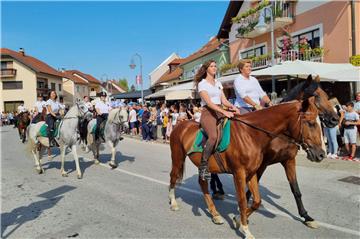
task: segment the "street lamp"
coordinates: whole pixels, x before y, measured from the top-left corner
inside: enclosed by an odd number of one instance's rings
[[[269,11],[270,15],[271,38],[271,66],[274,66],[275,64],[275,57],[274,39],[274,26],[273,15],[271,7],[270,6],[268,7],[263,8],[263,12],[260,15],[258,24],[254,27],[255,31],[256,31],[260,34],[264,34],[267,30],[268,28],[268,24],[265,23],[265,17],[266,11]],[[276,96],[275,85],[275,78],[273,74],[272,77],[272,91],[271,96],[272,100],[275,100]]]
[[[137,53],[135,54],[134,54],[129,65],[129,66],[131,69],[135,69],[136,67],[135,61],[134,58],[136,55],[139,59],[140,63],[140,75],[141,91],[141,101],[143,104],[144,100],[143,91],[143,87],[142,70],[142,57]]]

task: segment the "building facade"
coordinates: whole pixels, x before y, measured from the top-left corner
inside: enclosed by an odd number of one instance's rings
[[[50,90],[55,90],[60,98],[63,94],[63,88],[62,79],[63,75],[58,71],[41,61],[26,54],[24,50],[22,49],[18,52],[5,48],[1,48],[1,69],[0,100],[0,110],[8,112],[17,110],[18,104],[19,106],[22,102],[27,109],[33,109],[38,93],[46,98]]]
[[[175,53],[173,53],[159,65],[150,73],[149,72],[150,85],[151,89],[155,84],[155,83],[159,81],[160,77],[164,75],[168,70],[168,64],[174,60],[176,59],[180,59],[180,57]]]

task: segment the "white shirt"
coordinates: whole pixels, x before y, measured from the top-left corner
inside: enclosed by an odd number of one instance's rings
[[[219,81],[215,80],[215,85],[213,85],[210,83],[205,79],[204,79],[200,81],[198,85],[198,90],[199,94],[201,91],[206,91],[210,98],[211,102],[218,105],[221,104],[221,96],[223,87],[221,83]],[[202,98],[201,100],[201,106],[205,106],[206,104],[206,103]]]
[[[28,110],[24,107],[26,106],[20,105],[18,107],[18,112],[20,113],[25,112]]]
[[[93,106],[91,103],[92,102],[85,102],[85,104],[88,109],[88,110],[92,110]]]
[[[178,116],[179,118],[179,113],[172,113],[172,125],[176,125],[177,121]]]
[[[257,79],[251,76],[250,75],[248,80],[241,74],[235,79],[234,84],[236,97],[235,106],[238,107],[254,107],[251,105],[246,103],[243,99],[247,96],[253,100],[256,104],[260,104],[260,99],[266,95],[266,94],[261,87]]]
[[[60,108],[60,106],[58,102],[56,101],[52,101],[54,100],[50,99],[46,101],[46,106],[49,106],[50,104],[52,112],[56,114],[59,112]],[[51,114],[50,113],[47,109],[47,114]]]
[[[97,102],[95,106],[96,109],[99,109],[100,113],[103,114],[108,114],[111,109],[111,108],[107,102],[104,102],[100,100],[100,101]]]
[[[46,102],[42,100],[43,101],[36,101],[35,105],[35,109],[37,109],[37,112],[40,113],[41,113],[44,107],[46,107]]]
[[[133,108],[129,113],[129,122],[131,122],[132,123],[137,121],[137,115],[135,110]]]

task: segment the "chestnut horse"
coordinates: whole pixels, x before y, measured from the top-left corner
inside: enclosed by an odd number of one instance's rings
[[[18,115],[18,121],[17,126],[19,134],[20,139],[22,142],[23,144],[26,140],[26,130],[30,123],[30,114],[27,110],[26,112],[23,112]]]
[[[229,146],[224,152],[220,153],[223,165],[220,167],[212,155],[209,160],[209,169],[211,173],[229,173],[233,175],[234,181],[240,213],[241,224],[240,228],[246,237],[253,237],[249,230],[247,220],[251,213],[260,206],[260,197],[256,173],[263,161],[264,156],[263,153],[268,147],[273,137],[280,137],[285,141],[287,140],[302,146],[306,146],[308,156],[316,160],[320,160],[324,157],[325,153],[322,149],[321,134],[320,130],[310,130],[304,126],[308,122],[311,124],[316,124],[317,110],[310,106],[310,100],[314,101],[314,97],[301,102],[297,101],[285,103],[255,112],[239,116],[231,120],[231,138]],[[169,199],[172,210],[178,210],[178,206],[175,198],[175,186],[177,181],[182,179],[185,159],[194,141],[199,128],[199,124],[192,121],[185,121],[178,124],[174,129],[170,137],[170,142],[172,162],[172,169],[170,175]],[[208,191],[208,182],[199,180],[200,186],[204,195],[204,199],[212,216],[213,223],[219,224],[223,224],[223,219],[217,211],[211,198]],[[247,201],[245,189],[247,184],[254,198],[251,208],[247,208]],[[188,155],[191,161],[198,167],[201,159],[201,153],[193,153]]]
[[[304,224],[312,228],[316,228],[319,226],[314,219],[309,216],[303,204],[301,197],[302,196],[298,185],[296,174],[296,158],[299,148],[294,144],[283,140],[279,138],[275,138],[271,142],[268,148],[265,152],[263,162],[257,171],[257,178],[259,182],[267,166],[277,163],[281,163],[285,170],[286,175],[292,192],[296,202],[299,214],[305,220]],[[329,101],[327,95],[319,86],[319,76],[314,81],[310,75],[307,80],[299,84],[290,91],[288,95],[284,100],[284,102],[295,100],[300,100],[305,97],[313,96],[315,97],[313,107],[317,108],[323,122],[326,126],[331,128],[337,126],[339,118]],[[304,127],[310,127],[311,130],[318,127],[318,125],[312,125],[307,123]],[[250,190],[247,193],[247,199],[250,199]],[[314,162],[320,162],[319,160]],[[314,161],[310,158],[308,159]]]

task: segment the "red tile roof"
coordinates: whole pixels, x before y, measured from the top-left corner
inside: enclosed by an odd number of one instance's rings
[[[70,72],[72,74],[76,74],[87,80],[91,83],[92,83],[96,84],[101,85],[101,82],[91,75],[83,73],[83,72],[76,70],[69,70],[66,72]]]
[[[169,65],[177,65],[182,63],[183,61],[184,63],[184,59],[182,59],[178,58],[180,59],[175,59],[168,64]]]
[[[24,54],[5,48],[0,48],[1,59],[2,58],[6,57],[4,56],[9,56],[27,66],[33,70],[38,73],[43,73],[59,77],[63,77],[62,73],[56,70],[50,66],[43,62],[33,57],[26,55],[27,54],[23,55]]]
[[[160,85],[162,83],[169,81],[174,80],[178,78],[182,75],[183,71],[182,68],[178,67],[174,70],[175,71],[169,72],[171,70],[167,70],[154,85]]]
[[[61,73],[64,75],[65,79],[66,78],[73,81],[76,84],[89,85],[87,84],[89,83],[84,80],[80,78],[68,71],[65,71]]]
[[[219,48],[222,42],[223,43],[227,40],[223,39],[220,39],[219,41],[216,37],[212,37],[209,42],[207,42],[204,46],[194,53],[187,57],[183,59],[182,58],[183,62],[180,64],[182,65],[197,59],[214,51],[217,50],[218,46]]]

